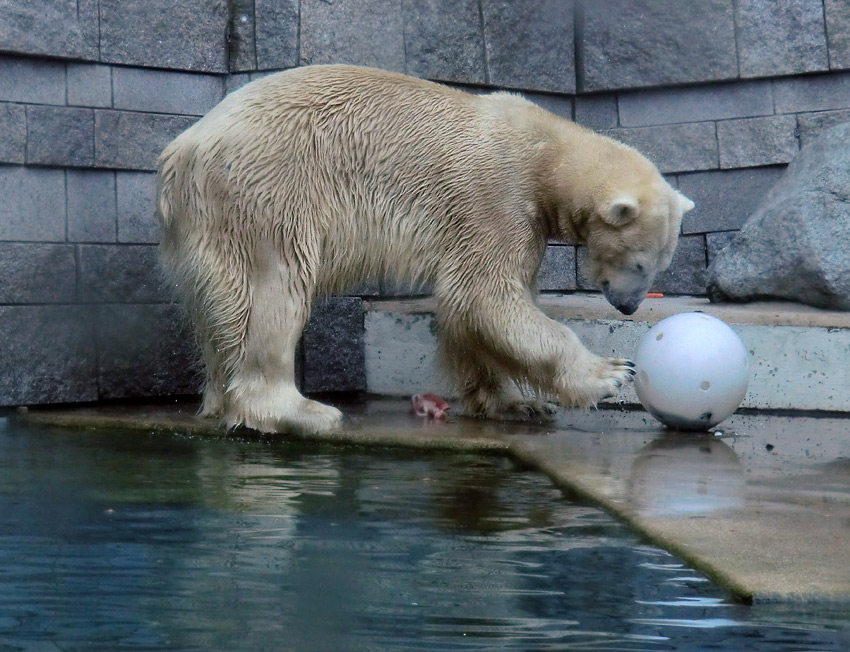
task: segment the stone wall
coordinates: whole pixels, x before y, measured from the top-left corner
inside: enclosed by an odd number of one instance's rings
[[[269,71],[314,63],[343,62],[380,67],[480,90],[501,87],[522,92],[548,109],[624,141],[645,152],[698,207],[687,215],[674,265],[657,282],[657,290],[670,294],[703,294],[706,264],[740,226],[800,147],[825,128],[850,119],[850,2],[843,0],[597,0],[576,4],[566,0],[221,0],[0,0],[0,245],[0,405],[69,402],[195,392],[199,380],[191,338],[155,263],[158,229],[153,213],[155,158],[163,146],[237,86]],[[388,283],[366,283],[351,295],[318,303],[302,347],[302,384],[308,392],[362,389],[362,299],[408,293],[409,289]],[[542,291],[587,290],[584,249],[552,243],[539,276]]]

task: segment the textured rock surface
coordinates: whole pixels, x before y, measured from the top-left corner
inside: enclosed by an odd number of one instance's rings
[[[99,0],[100,29],[100,57],[102,62],[210,72],[227,72],[226,26],[228,21],[228,7],[225,0],[184,0],[178,3],[167,0]]]
[[[735,7],[740,71],[741,77],[757,77],[769,75],[794,74],[828,69],[827,42],[824,26],[824,8],[821,3],[808,0],[786,0],[779,2],[772,0],[737,0]]]
[[[300,56],[302,65],[313,64],[347,63],[374,67],[404,73],[405,65],[405,53],[401,5],[395,0],[358,0],[341,3],[329,3],[323,0],[304,0],[301,4]]]
[[[137,170],[155,170],[157,157],[166,145],[179,134],[193,124],[197,119],[192,117],[123,111],[96,110],[94,125],[95,167]]]
[[[107,304],[98,306],[94,313],[98,359],[97,368],[97,387],[100,398],[134,397],[164,395],[194,394],[200,389],[202,376],[192,334],[181,309],[175,304]]]
[[[3,26],[0,30],[0,50],[32,54],[89,59],[96,59],[98,55],[99,21],[99,9],[98,0],[77,0],[73,2],[58,2],[54,0],[28,0],[24,1],[0,0],[0,13],[3,19]]]
[[[485,0],[482,4],[486,54],[490,83],[499,86],[533,90],[575,93],[573,6],[572,0],[525,0],[521,3],[507,0]]]
[[[582,3],[577,38],[580,53],[578,71],[580,89],[587,92],[620,88],[633,88],[691,82],[738,78],[732,0],[705,0],[697,5],[690,2],[658,2],[654,0],[593,0]]]
[[[84,167],[91,166],[94,161],[94,124],[92,109],[42,106],[32,105],[27,108],[28,127],[26,160],[28,164]]]
[[[67,244],[29,243],[10,243],[0,242],[0,273],[4,279],[0,286],[0,303],[7,304],[72,302],[75,297],[75,280],[76,268],[74,248]]]
[[[363,301],[356,297],[331,297],[314,302],[311,318],[302,336],[303,356],[303,390],[307,392],[340,391],[359,391],[365,389],[365,376],[363,338]]]
[[[0,306],[0,339],[3,343],[3,354],[0,358],[0,394],[4,405],[90,401],[98,398],[96,375],[97,356],[94,340],[94,330],[90,307],[70,305],[29,305],[25,306]]]
[[[0,142],[0,161],[11,163],[23,163],[25,158],[27,131],[26,126],[26,116],[24,107],[12,104],[0,104],[0,133],[4,133],[4,138]]]
[[[682,175],[678,177],[680,191],[695,203],[695,208],[684,216],[682,227],[682,234],[725,232],[740,229],[757,207],[759,203],[784,173],[784,167],[772,166],[768,167],[723,171],[713,170]]]
[[[419,77],[463,83],[482,84],[486,81],[482,30],[478,3],[470,0],[420,0],[414,3],[403,4],[404,38],[407,73]]]
[[[254,0],[256,43],[256,60],[258,70],[265,70],[287,68],[298,64],[299,18],[299,4],[297,0]]]
[[[834,69],[840,69],[850,67],[850,14],[847,10],[846,0],[824,0],[824,9],[828,39],[830,67]]]
[[[542,291],[571,291],[576,289],[576,248],[572,246],[556,244],[547,247],[538,275],[538,288]]]
[[[766,298],[786,299],[824,308],[850,310],[850,250],[846,247],[850,239],[850,150],[846,145],[850,136],[850,122],[833,128],[804,148],[729,245],[716,255],[709,269],[708,292],[712,301],[744,301]]]
[[[94,244],[79,246],[78,258],[79,262],[78,292],[81,300],[87,303],[147,303],[166,301],[170,298],[165,288],[158,264],[157,248],[152,245],[117,245]]]

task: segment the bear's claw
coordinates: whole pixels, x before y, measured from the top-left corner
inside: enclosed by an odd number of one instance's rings
[[[561,389],[561,396],[574,405],[585,406],[595,406],[601,401],[615,397],[624,385],[632,380],[635,372],[632,362],[624,359],[606,358],[592,356],[588,361],[591,372],[586,379],[575,372],[570,374],[573,384],[578,380],[585,380],[576,386]]]

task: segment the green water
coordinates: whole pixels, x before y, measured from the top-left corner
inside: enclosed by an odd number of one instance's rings
[[[627,529],[596,508],[570,502],[544,477],[499,457],[314,447],[277,442],[200,439],[110,431],[92,433],[19,427],[0,419],[0,651],[132,650],[354,652],[388,650],[782,650],[850,650],[850,614],[837,610],[806,611],[736,604],[721,590],[665,552],[639,542]]]

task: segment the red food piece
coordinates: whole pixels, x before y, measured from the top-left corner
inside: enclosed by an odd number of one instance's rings
[[[445,419],[450,408],[449,404],[439,396],[429,393],[423,393],[412,396],[411,401],[412,411],[418,416],[436,419]]]

